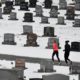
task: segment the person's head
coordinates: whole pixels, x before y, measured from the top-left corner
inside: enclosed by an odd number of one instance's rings
[[[56,41],[55,39],[53,43],[56,43]]]
[[[70,43],[69,42],[69,40],[65,41],[66,44]]]

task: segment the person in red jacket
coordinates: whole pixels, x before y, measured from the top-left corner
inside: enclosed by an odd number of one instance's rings
[[[54,55],[56,55],[58,60],[59,64],[61,64],[59,57],[58,49],[58,45],[55,40],[53,43],[53,47],[52,45],[53,49],[52,60],[54,63]]]

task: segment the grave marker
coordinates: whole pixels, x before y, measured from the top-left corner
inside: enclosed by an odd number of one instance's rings
[[[49,25],[48,19],[49,18],[44,16],[42,17],[41,18],[41,23],[45,23],[43,24],[48,23]]]
[[[28,6],[28,2],[21,2],[20,5],[20,10],[22,10],[29,11]]]
[[[34,22],[33,19],[33,14],[31,13],[25,13],[24,17],[24,21],[22,22]]]
[[[80,42],[71,42],[71,51],[80,51]]]
[[[58,16],[58,6],[52,6],[50,12],[50,17],[53,18],[57,18]]]
[[[15,38],[14,34],[9,33],[5,33],[7,34],[4,34],[4,42],[1,43],[3,44],[12,45],[16,45],[16,42],[14,40],[14,36]]]
[[[54,27],[51,27],[47,26],[49,27],[44,27],[44,35],[42,36],[50,37],[54,37]]]
[[[68,6],[67,9],[66,15],[66,19],[70,20],[74,20],[75,16],[75,8],[71,6]]]
[[[51,8],[52,4],[52,0],[46,0],[44,1],[45,7],[45,8],[49,8],[47,9]]]
[[[64,17],[60,16],[58,18],[58,23],[57,24],[61,25],[65,25],[66,23],[64,21]]]
[[[9,18],[9,20],[18,20],[17,17],[17,13],[15,12],[11,12]]]
[[[37,18],[38,17],[42,17],[43,15],[43,13],[42,6],[38,5],[36,5],[35,11],[36,13]]]
[[[33,33],[28,33],[27,36],[27,41],[25,45],[23,46],[31,46],[35,47],[39,46],[37,43],[37,35]]]
[[[21,34],[25,35],[29,33],[33,33],[33,29],[31,25],[23,25],[23,33]]]

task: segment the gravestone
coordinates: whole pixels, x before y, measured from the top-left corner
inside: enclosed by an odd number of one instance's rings
[[[0,8],[0,19],[3,19],[2,14],[2,8]]]
[[[28,80],[44,80],[41,78],[31,78]]]
[[[43,24],[47,23],[46,24],[48,23],[49,25],[48,19],[49,18],[44,16],[42,17],[41,18],[41,23],[45,23]]]
[[[80,10],[80,1],[79,0],[75,0],[75,8],[76,10]]]
[[[17,74],[19,75],[18,78],[19,76],[19,80],[24,80],[24,70],[26,69],[25,64],[25,59],[17,58],[15,62],[15,68],[20,70],[18,72]]]
[[[6,1],[5,3],[5,7],[9,7],[10,9],[14,9],[13,6],[13,1]]]
[[[7,34],[4,34],[4,42],[1,43],[3,44],[12,45],[16,45],[16,42],[14,40],[14,36],[15,38],[14,34],[9,33],[5,33]]]
[[[28,6],[28,2],[21,2],[20,5],[20,10],[22,10],[29,11]]]
[[[59,0],[59,9],[66,9],[67,7],[67,1],[65,0]]]
[[[24,21],[22,22],[34,22],[33,19],[33,13],[25,13],[24,17]]]
[[[74,24],[73,22],[73,27],[80,27],[80,19],[75,19]]]
[[[68,76],[61,74],[53,74],[49,75],[44,75],[42,76],[43,80],[69,80],[69,76]]]
[[[3,14],[10,14],[12,10],[10,10],[12,9],[8,7],[4,7],[3,10]]]
[[[17,16],[16,12],[11,12],[9,18],[9,20],[18,20],[17,17]]]
[[[80,3],[80,0],[75,0],[76,3]]]
[[[2,7],[2,3],[0,1],[0,7]]]
[[[58,16],[58,6],[52,6],[50,12],[50,17],[53,18],[57,18]]]
[[[47,9],[51,8],[52,4],[52,0],[45,0],[44,2],[45,8],[49,8]]]
[[[37,18],[38,17],[42,17],[43,15],[43,13],[42,6],[38,5],[36,5],[35,11],[36,13]]]
[[[75,65],[70,66],[70,74],[80,74],[80,65],[77,64]]]
[[[75,5],[75,9],[78,10],[80,10],[80,3],[76,3]]]
[[[45,61],[41,61],[40,64],[40,70],[39,68],[38,72],[56,72],[53,67],[53,62],[49,60],[43,60]]]
[[[75,8],[71,6],[68,6],[67,9],[66,15],[66,19],[70,20],[74,20],[75,16]]]
[[[23,46],[31,46],[35,47],[39,46],[37,43],[37,35],[33,33],[28,33],[27,36],[27,40],[25,45]]]
[[[15,5],[17,5],[15,6],[20,5],[21,2],[25,2],[25,0],[15,0]]]
[[[36,7],[37,0],[29,0],[30,5],[28,6],[34,8]]]
[[[0,68],[0,79],[3,80],[19,80],[19,76],[18,72],[21,70],[17,69],[12,69],[4,68]]]
[[[6,2],[8,0],[1,0],[1,2],[2,4]]]
[[[59,38],[57,37],[52,37],[48,39],[47,47],[45,48],[52,49],[53,49],[52,44],[53,46],[54,39],[57,43],[59,48],[60,48],[59,42]]]
[[[80,42],[71,42],[71,51],[80,51]]]
[[[50,37],[54,37],[54,27],[51,27],[47,26],[49,27],[44,27],[44,35],[42,36]]]
[[[60,16],[58,18],[58,23],[57,24],[61,25],[65,25],[66,23],[64,21],[64,17]]]
[[[21,34],[25,35],[29,33],[33,33],[33,29],[31,25],[23,25],[23,33]]]
[[[23,59],[17,58],[15,62],[15,68],[24,69],[25,69],[25,59]]]

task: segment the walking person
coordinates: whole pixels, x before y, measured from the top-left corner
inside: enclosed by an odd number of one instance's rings
[[[69,59],[70,51],[70,47],[68,39],[66,42],[65,40],[65,48],[64,52],[65,50],[64,56],[66,64],[68,65],[68,61],[71,65],[72,63],[73,62]]]
[[[54,40],[53,45],[53,49],[52,60],[54,63],[54,56],[55,54],[58,60],[60,66],[61,63],[59,57],[58,46],[57,42]]]

